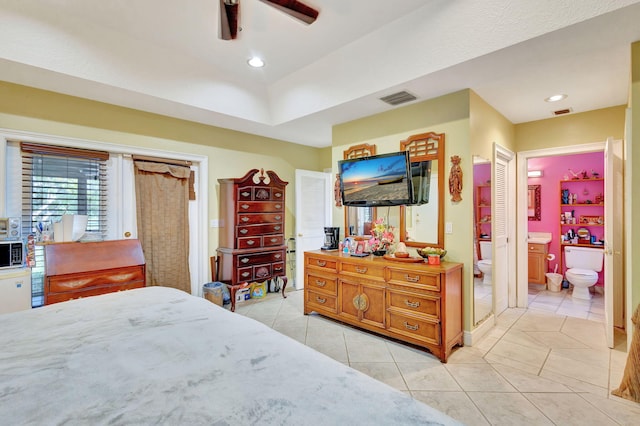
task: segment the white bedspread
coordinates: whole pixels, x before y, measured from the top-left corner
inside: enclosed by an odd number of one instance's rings
[[[304,425],[346,425],[457,424],[452,419],[396,390],[313,350],[253,320],[227,311],[207,301],[173,289],[150,287],[60,303],[29,311],[0,315],[0,423],[8,425],[45,424],[78,424],[257,425],[281,424]]]

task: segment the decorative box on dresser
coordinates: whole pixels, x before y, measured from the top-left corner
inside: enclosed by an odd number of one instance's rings
[[[144,287],[146,283],[146,268],[144,256],[139,240],[128,239],[97,242],[54,243],[45,245],[44,250],[45,267],[44,300],[45,305],[51,304],[73,299],[118,291]]]
[[[261,170],[253,169],[241,178],[218,179],[220,187],[220,222],[217,267],[217,279],[227,284],[231,294],[232,311],[235,311],[235,295],[238,290],[254,282],[261,282],[278,277],[283,279],[282,294],[286,298],[285,291],[287,281],[285,263],[286,252],[285,227],[285,190],[288,183],[280,179],[275,172]]]
[[[462,314],[462,263],[443,262],[439,265],[429,265],[423,262],[404,262],[371,256],[365,257],[352,257],[344,253],[318,251],[304,252],[305,278],[304,293],[304,314],[314,312],[383,335],[426,348],[445,363],[454,345],[463,345]]]

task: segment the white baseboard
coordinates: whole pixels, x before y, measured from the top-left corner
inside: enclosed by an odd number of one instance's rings
[[[486,318],[471,331],[464,331],[463,337],[463,341],[465,346],[472,346],[476,343],[492,329],[495,325],[495,316],[492,314]]]

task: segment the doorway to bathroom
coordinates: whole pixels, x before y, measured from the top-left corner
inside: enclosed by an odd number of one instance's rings
[[[614,228],[622,223],[622,172],[614,173],[621,165],[621,140],[607,142],[539,150],[518,153],[518,185],[528,191],[519,191],[518,204],[518,267],[517,300],[518,306],[553,311],[559,314],[601,322],[606,325],[608,344],[613,345],[613,327],[624,328],[624,280],[614,274],[622,274],[622,230]],[[577,258],[581,261],[590,255],[594,256],[593,264],[579,269],[571,268],[567,274],[567,261]],[[576,278],[575,271],[580,271],[580,276]]]

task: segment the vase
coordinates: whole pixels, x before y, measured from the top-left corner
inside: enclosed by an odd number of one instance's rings
[[[379,249],[381,250],[376,250],[372,251],[372,254],[375,256],[382,256],[386,254],[386,249]]]

